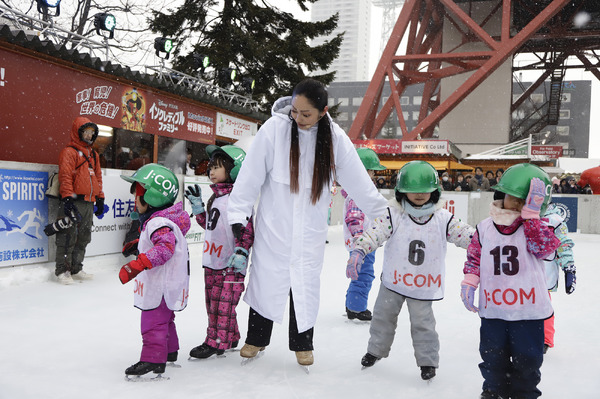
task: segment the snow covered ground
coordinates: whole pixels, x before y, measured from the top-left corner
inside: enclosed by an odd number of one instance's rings
[[[0,398],[172,398],[183,397],[221,398],[225,397],[248,398],[420,398],[477,398],[481,390],[482,379],[478,369],[478,317],[464,309],[459,297],[465,251],[452,245],[448,246],[446,298],[434,305],[441,345],[441,361],[437,377],[429,384],[421,380],[414,359],[409,332],[407,309],[403,309],[391,354],[370,369],[361,370],[360,359],[365,354],[370,325],[348,321],[344,316],[344,299],[348,281],[345,276],[346,252],[344,248],[341,226],[330,227],[322,280],[322,301],[315,332],[315,362],[308,375],[297,365],[294,354],[287,348],[287,324],[275,325],[271,344],[262,358],[242,367],[239,352],[227,353],[225,357],[193,362],[187,360],[190,348],[203,343],[207,321],[204,299],[199,245],[191,246],[192,262],[191,293],[188,307],[176,317],[181,347],[179,363],[182,368],[168,368],[166,374],[171,380],[151,383],[132,383],[124,381],[124,369],[138,361],[141,347],[139,328],[140,311],[132,307],[132,284],[121,286],[117,276],[124,259],[119,255],[86,258],[85,270],[95,275],[94,280],[67,286],[60,285],[50,279],[53,263],[0,271]],[[597,258],[600,235],[572,234],[578,277],[577,290],[569,297],[561,290],[553,295],[556,318],[556,346],[545,356],[540,387],[544,398],[598,398],[600,394],[600,333],[600,320],[596,289],[600,281],[600,263]],[[244,340],[247,327],[248,306],[242,302],[238,308],[238,319]],[[379,287],[377,279],[370,296],[371,310]],[[376,260],[376,272],[381,270],[382,249]]]

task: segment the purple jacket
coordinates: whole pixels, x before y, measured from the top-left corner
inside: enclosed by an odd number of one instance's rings
[[[154,246],[145,254],[154,267],[165,264],[173,255],[175,250],[176,238],[169,227],[162,227],[154,232],[151,239]],[[184,235],[188,232],[191,226],[189,216],[183,209],[183,203],[179,202],[168,208],[154,213],[148,220],[158,217],[163,217],[168,219],[176,224]],[[143,230],[148,222],[147,220],[141,230]]]

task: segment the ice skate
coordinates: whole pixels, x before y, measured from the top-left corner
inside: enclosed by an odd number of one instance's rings
[[[244,344],[244,345],[240,351],[240,356],[244,358],[240,364],[245,365],[261,357],[264,353],[265,347],[259,347],[252,345],[248,344]]]
[[[166,363],[156,363],[144,362],[140,361],[125,370],[125,380],[132,382],[142,382],[152,381],[167,380],[170,378],[161,376],[165,371]],[[151,372],[157,375],[153,377],[144,376]]]
[[[178,357],[178,351],[176,351],[168,353],[167,357],[167,361],[166,366],[169,367],[177,368],[181,368],[181,365],[174,363],[177,361]]]
[[[346,314],[348,319],[350,320],[354,320],[356,319],[360,321],[371,321],[372,319],[372,312],[367,309],[363,311],[360,312],[356,312],[351,310],[346,307]]]
[[[71,276],[73,280],[81,281],[92,280],[94,277],[94,275],[86,272],[82,270],[75,274],[72,274]]]
[[[366,353],[361,360],[362,369],[364,370],[365,368],[372,367],[376,362],[380,360],[381,359],[369,353]]]
[[[69,285],[74,284],[74,281],[69,271],[66,272],[62,273],[57,276],[57,281],[61,284],[65,285]]]
[[[426,381],[430,381],[434,378],[436,374],[436,370],[435,367],[429,366],[422,366],[420,367],[421,373],[421,378]]]
[[[313,364],[314,362],[313,352],[311,351],[296,351],[295,353],[298,364],[300,365],[307,374],[309,374],[309,366]]]
[[[207,359],[215,355],[220,356],[224,354],[225,350],[221,350],[210,346],[205,343],[194,348],[190,352],[190,356],[189,360],[203,359]]]

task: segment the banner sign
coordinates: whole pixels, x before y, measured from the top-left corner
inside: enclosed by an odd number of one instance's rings
[[[365,147],[373,149],[378,154],[450,154],[450,145],[448,140],[421,140],[409,141],[385,139],[375,139],[371,140],[351,140],[357,148]]]
[[[32,263],[42,263],[48,261],[48,239],[44,232],[44,228],[48,223],[48,202],[45,193],[48,177],[48,172],[27,171],[0,169],[0,267]]]
[[[212,189],[210,187],[211,183],[208,177],[186,178],[184,180],[184,191],[188,186],[192,186],[196,184],[200,185],[202,199],[205,205],[205,207],[213,193]],[[190,229],[186,235],[186,239],[189,244],[204,242],[204,228],[199,225],[196,220],[195,216],[190,219],[191,225]],[[184,197],[183,204],[184,202],[184,210],[191,214],[192,212],[190,202]]]
[[[152,134],[201,143],[215,143],[216,110],[195,103],[153,91],[107,79],[100,76],[67,67],[0,48],[0,63],[2,75],[0,83],[0,132],[4,138],[0,151],[0,159],[9,159],[15,161],[55,164],[60,151],[70,140],[70,131],[74,119],[79,116],[86,116],[95,123],[121,129]],[[48,151],[36,151],[34,155],[22,148],[38,148],[42,146],[47,147]]]
[[[548,209],[558,208],[560,216],[562,216],[566,223],[569,232],[577,232],[578,201],[578,198],[568,197],[564,197],[552,196],[552,202],[548,205]]]
[[[103,191],[105,195],[105,204],[103,214],[99,217],[93,216],[92,241],[86,248],[86,256],[90,256],[101,255],[111,253],[118,253],[122,251],[125,236],[131,226],[131,220],[130,215],[135,207],[135,200],[134,195],[130,193],[131,184],[120,178],[118,171],[114,171],[115,174],[103,175]],[[123,260],[127,259],[131,260],[132,258],[123,258]]]
[[[246,120],[234,117],[233,116],[217,112],[216,129],[216,135],[233,139],[238,140],[244,137],[251,137],[257,134],[257,124]]]
[[[547,145],[531,145],[531,155],[540,155],[547,156],[550,158],[557,159],[563,155],[563,146]]]
[[[454,215],[454,216],[467,224],[468,218],[468,213],[469,193],[461,194],[442,191],[441,199],[446,201],[444,208]]]

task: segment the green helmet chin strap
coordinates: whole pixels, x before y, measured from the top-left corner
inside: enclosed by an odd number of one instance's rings
[[[161,207],[168,205],[173,204],[177,198],[179,187],[179,183],[175,174],[169,169],[161,165],[155,163],[151,163],[141,167],[131,176],[120,175],[122,179],[131,183],[136,182],[140,184],[146,191],[143,198],[146,203],[155,208]]]

